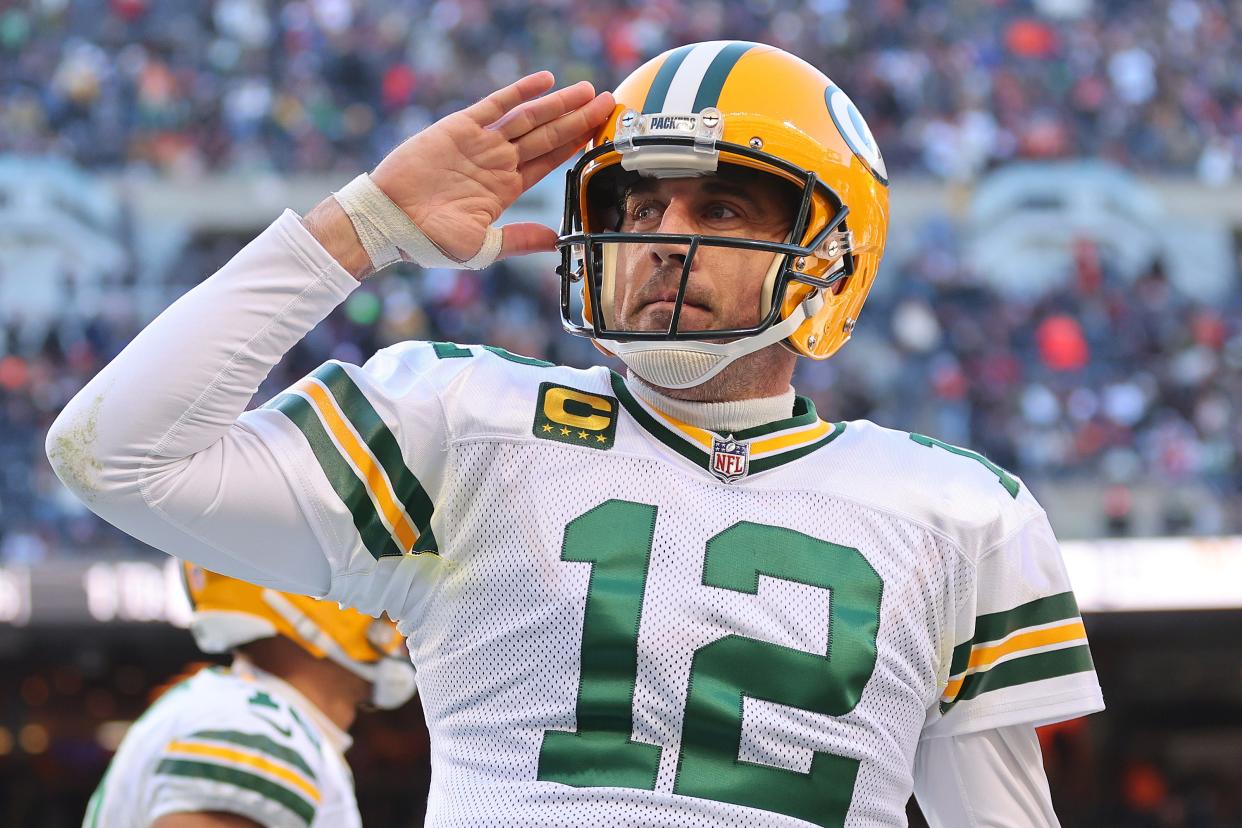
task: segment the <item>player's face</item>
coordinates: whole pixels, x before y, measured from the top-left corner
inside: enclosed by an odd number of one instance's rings
[[[761,174],[672,179],[639,178],[624,194],[620,231],[745,237],[769,241],[786,241],[795,208],[788,187]],[[694,257],[678,327],[682,331],[725,329],[752,326],[760,321],[762,285],[775,256],[770,252],[700,246]],[[669,327],[688,246],[664,243],[618,244],[613,308],[619,329],[641,331],[663,330]]]

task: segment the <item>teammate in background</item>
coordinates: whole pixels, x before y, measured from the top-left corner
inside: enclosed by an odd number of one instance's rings
[[[88,806],[83,828],[308,828],[348,828],[361,826],[351,773],[344,757],[357,706],[367,702],[383,708],[398,708],[415,694],[414,674],[394,624],[299,595],[283,594],[183,563],[186,586],[193,609],[191,629],[199,648],[208,653],[234,652],[231,668],[208,667],[169,689],[129,730]]]
[[[712,41],[671,50],[638,69],[610,96],[582,83],[549,94],[551,75],[533,74],[415,135],[303,219],[288,211],[222,269],[165,312],[71,402],[50,431],[47,450],[60,476],[99,514],[143,540],[232,575],[390,615],[408,638],[432,741],[433,777],[426,819],[431,826],[901,826],[912,790],[934,826],[1056,824],[1034,727],[1103,708],[1082,624],[1048,520],[1024,483],[979,455],[923,436],[856,422],[828,423],[789,385],[797,358],[827,359],[849,338],[881,261],[888,220],[886,167],[862,116],[843,91],[807,62],[763,44]],[[486,346],[407,342],[382,350],[361,367],[331,361],[256,411],[242,412],[270,368],[369,275],[402,258],[430,266],[482,267],[501,256],[560,248],[563,325],[624,361],[628,375],[555,366]],[[592,139],[568,176],[563,234],[531,223],[492,228],[503,209]]]

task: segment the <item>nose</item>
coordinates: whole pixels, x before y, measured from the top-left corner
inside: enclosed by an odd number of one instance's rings
[[[674,198],[666,207],[661,217],[661,222],[654,232],[662,234],[673,234],[692,235],[698,233],[700,229],[688,204],[682,200]],[[655,264],[674,263],[684,267],[688,248],[686,244],[655,242],[650,246],[650,254]]]

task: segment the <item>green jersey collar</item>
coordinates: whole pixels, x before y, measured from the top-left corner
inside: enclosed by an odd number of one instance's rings
[[[805,456],[830,443],[845,430],[845,423],[830,424],[820,419],[811,400],[801,396],[796,397],[792,416],[724,436],[686,423],[634,397],[619,374],[611,372],[611,386],[622,405],[638,424],[653,437],[671,449],[725,482],[731,482],[775,468]]]

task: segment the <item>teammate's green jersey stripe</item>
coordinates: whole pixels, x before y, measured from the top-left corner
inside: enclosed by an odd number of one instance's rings
[[[315,806],[308,800],[291,790],[260,776],[233,768],[204,762],[175,759],[163,759],[157,767],[155,773],[202,779],[226,783],[255,792],[284,806],[299,817],[308,825],[314,820]]]
[[[1074,618],[1080,615],[1072,590],[1034,600],[1009,610],[982,615],[976,619],[975,632],[970,640],[954,648],[950,669],[951,677],[960,674],[968,665],[971,648],[977,643],[996,641],[1016,631],[1030,627]]]
[[[280,411],[302,432],[332,487],[351,514],[352,520],[365,546],[374,558],[400,555],[401,551],[394,542],[388,528],[383,524],[361,480],[340,454],[308,400],[297,394],[287,393],[278,396],[263,406]]]
[[[235,731],[205,730],[190,734],[189,739],[204,739],[241,745],[267,754],[297,768],[309,777],[312,781],[316,780],[316,776],[311,768],[297,752],[286,746],[280,744],[265,735],[246,733]]]
[[[708,107],[717,106],[726,79],[742,55],[757,44],[738,41],[724,47],[710,63],[699,86],[691,111],[697,113]]]
[[[956,703],[972,699],[983,693],[1016,685],[1093,670],[1094,668],[1088,645],[1084,644],[1076,646],[1034,654],[1000,663],[987,670],[969,675],[954,700],[940,705],[941,713],[946,712]]]
[[[381,465],[392,485],[398,501],[403,505],[421,535],[427,529],[434,507],[426,492],[406,464],[396,439],[364,394],[339,364],[328,362],[311,374],[327,387],[350,422]]]
[[[672,52],[662,64],[655,77],[645,99],[642,112],[646,114],[661,112],[668,92],[677,71],[689,53],[695,48],[695,43],[680,48]]]

